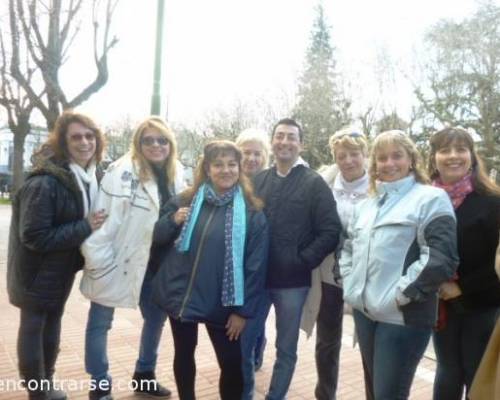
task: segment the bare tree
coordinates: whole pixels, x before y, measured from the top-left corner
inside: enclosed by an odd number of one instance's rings
[[[27,131],[17,136],[24,119],[29,123],[31,112],[35,109],[39,110],[46,122],[48,130],[52,129],[57,118],[63,110],[79,106],[105,85],[108,79],[108,54],[117,42],[117,38],[111,36],[110,30],[113,13],[119,0],[94,0],[90,3],[79,0],[52,0],[48,2],[40,0],[8,0],[8,14],[9,24],[0,28],[0,36],[2,44],[2,58],[0,62],[0,68],[2,72],[2,86],[0,102],[9,113],[17,118],[10,118],[19,125],[19,129],[13,129],[15,152],[15,176],[22,176],[22,149]],[[75,95],[69,97],[60,80],[61,71],[69,57],[70,50],[74,50],[74,41],[80,31],[84,4],[90,4],[92,23],[93,62],[96,68],[96,74],[92,81],[82,86]],[[16,113],[16,109],[25,111]]]

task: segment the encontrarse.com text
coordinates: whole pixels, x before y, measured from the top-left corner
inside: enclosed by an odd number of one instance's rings
[[[102,381],[98,382],[94,380],[84,379],[79,380],[75,379],[59,379],[55,378],[51,380],[35,380],[13,379],[0,379],[0,392],[17,391],[28,389],[32,391],[45,390],[52,388],[56,390],[71,391],[84,391],[100,389],[107,390],[110,388],[108,381]],[[140,380],[142,381],[117,379],[113,381],[113,389],[122,390],[129,390],[133,391],[137,389],[144,391],[156,390],[157,381],[153,380]]]

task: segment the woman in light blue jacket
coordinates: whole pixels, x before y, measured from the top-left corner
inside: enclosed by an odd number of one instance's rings
[[[452,206],[444,191],[427,185],[428,180],[424,172],[420,156],[413,142],[402,131],[389,131],[381,134],[374,141],[370,157],[370,180],[371,196],[356,208],[348,230],[348,237],[341,252],[340,267],[344,288],[344,300],[354,308],[353,313],[362,356],[367,368],[366,383],[372,390],[375,399],[407,399],[415,371],[428,343],[436,319],[437,293],[440,284],[453,276],[458,261],[456,247],[456,224]]]

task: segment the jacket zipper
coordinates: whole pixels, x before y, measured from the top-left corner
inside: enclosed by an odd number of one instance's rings
[[[201,251],[203,247],[206,235],[208,228],[215,212],[215,206],[210,213],[206,223],[203,229],[196,255],[187,291],[182,303],[182,305],[177,318],[181,319],[187,302],[190,297],[194,280],[198,266],[200,257],[201,255]]]

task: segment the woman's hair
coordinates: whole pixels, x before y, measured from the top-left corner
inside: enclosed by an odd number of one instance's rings
[[[465,129],[456,127],[447,127],[433,134],[430,140],[430,151],[428,161],[428,171],[431,179],[436,179],[439,175],[439,171],[436,169],[435,160],[436,153],[441,149],[456,144],[464,146],[469,149],[471,156],[471,174],[474,187],[478,193],[486,195],[493,195],[500,196],[500,187],[488,177],[482,160],[476,151],[474,142],[471,136]]]
[[[409,136],[402,131],[398,130],[391,130],[383,132],[376,136],[375,140],[373,141],[369,159],[370,192],[375,194],[376,190],[376,182],[378,175],[376,164],[377,154],[389,146],[398,146],[402,147],[410,158],[411,162],[410,170],[414,175],[417,182],[425,184],[430,183],[424,167],[422,158],[416,146]]]
[[[361,151],[364,156],[366,157],[368,153],[368,143],[366,139],[365,135],[352,128],[345,128],[334,133],[329,139],[329,145],[332,155],[335,160],[335,151],[340,147],[344,147],[349,149]]]
[[[194,174],[194,181],[193,186],[187,189],[181,193],[181,198],[187,202],[191,202],[194,196],[202,184],[208,182],[209,178],[207,172],[209,165],[215,161],[217,157],[227,155],[233,155],[237,161],[239,169],[239,176],[238,183],[241,185],[245,199],[254,209],[259,210],[263,209],[263,202],[255,196],[250,180],[242,173],[241,164],[242,154],[238,147],[232,142],[225,140],[216,140],[205,145],[203,153],[199,161]]]
[[[50,133],[46,142],[33,154],[32,159],[33,164],[39,163],[49,158],[53,158],[59,162],[67,162],[71,159],[68,151],[67,138],[67,133],[69,125],[73,123],[79,123],[92,131],[95,135],[96,146],[95,151],[94,158],[97,164],[102,160],[103,151],[105,146],[104,136],[93,120],[89,117],[83,114],[75,112],[72,110],[65,110],[57,119],[53,129]]]
[[[169,185],[176,181],[175,180],[177,155],[177,143],[173,132],[164,120],[157,116],[150,116],[139,124],[135,130],[133,135],[130,152],[132,159],[138,163],[139,167],[139,179],[143,182],[154,177],[151,165],[144,156],[141,150],[141,140],[144,133],[147,129],[153,130],[168,140],[170,147],[170,151],[164,166]]]
[[[264,168],[268,167],[269,160],[270,148],[269,141],[268,137],[265,132],[254,128],[249,128],[242,131],[238,136],[235,141],[236,146],[241,149],[241,147],[247,143],[258,143],[262,147],[264,160]]]

